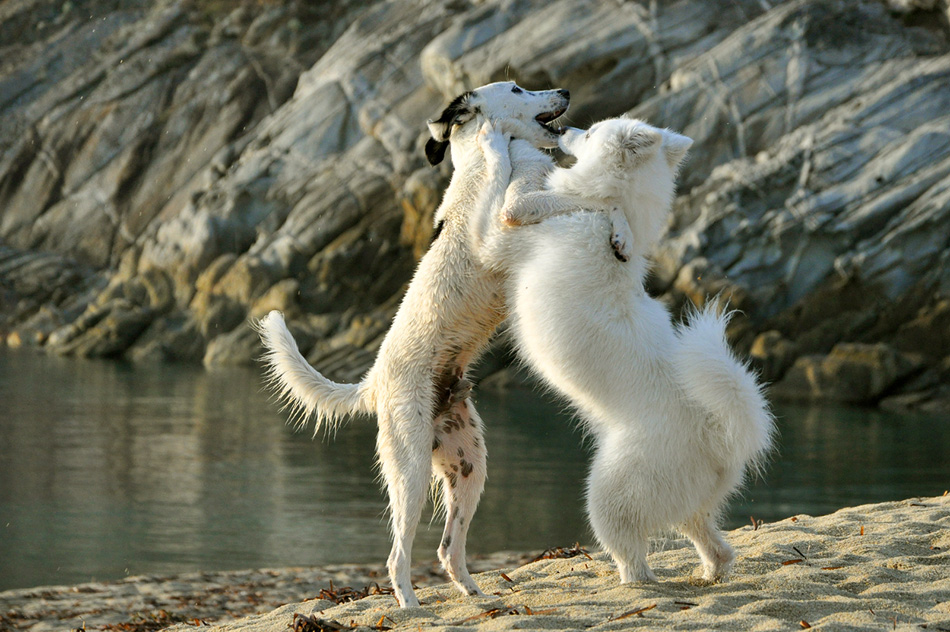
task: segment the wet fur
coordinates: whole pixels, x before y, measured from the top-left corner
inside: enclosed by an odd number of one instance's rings
[[[440,233],[421,260],[371,369],[359,384],[337,384],[324,377],[304,360],[280,313],[272,312],[257,325],[266,350],[264,359],[274,388],[289,402],[303,422],[315,421],[315,434],[322,428],[334,428],[341,418],[358,413],[376,413],[379,427],[377,450],[379,466],[388,491],[393,544],[387,566],[396,596],[402,606],[419,605],[410,581],[411,547],[433,474],[439,482],[447,521],[438,555],[454,584],[466,594],[482,594],[466,568],[465,549],[468,528],[483,490],[486,473],[486,452],[482,434],[482,423],[470,399],[467,373],[506,314],[502,276],[485,268],[475,254],[484,228],[473,224],[473,209],[485,182],[485,162],[476,144],[476,134],[484,120],[499,120],[530,145],[554,146],[558,138],[535,122],[535,115],[566,109],[568,96],[565,91],[528,92],[507,81],[462,94],[428,125],[432,137],[426,145],[428,162],[438,164],[450,148],[455,171],[434,218]],[[540,186],[544,174],[539,172],[535,187]]]

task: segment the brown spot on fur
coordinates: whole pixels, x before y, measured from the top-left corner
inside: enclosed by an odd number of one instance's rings
[[[461,458],[465,457],[463,448],[459,447],[457,453],[460,458]]]
[[[464,401],[464,397],[459,398],[459,392],[468,394],[466,389],[470,390],[470,386],[464,378],[461,367],[450,366],[443,368],[441,373],[433,377],[433,394],[435,417],[440,416],[448,412],[458,401]]]
[[[472,473],[474,469],[474,465],[466,460],[462,459],[460,463],[461,467],[461,473],[463,477],[468,477]]]
[[[441,447],[441,442],[440,438],[437,436],[433,438],[432,449],[433,452],[437,450]]]
[[[453,473],[449,473],[447,479],[448,477],[448,481],[451,488],[455,488],[457,485],[458,480],[457,478],[457,474]]]
[[[464,419],[458,416],[449,414],[443,421],[443,429],[446,435],[453,431],[462,429],[465,425]]]

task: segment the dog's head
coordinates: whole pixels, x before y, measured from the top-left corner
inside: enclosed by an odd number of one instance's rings
[[[540,148],[557,147],[560,131],[551,124],[568,109],[570,97],[568,90],[527,91],[512,82],[499,82],[486,85],[458,96],[445,109],[437,119],[428,121],[428,126],[432,137],[427,141],[425,149],[428,161],[434,166],[441,162],[450,143],[459,134],[470,129],[473,139],[481,120],[491,120],[514,137],[526,140]]]
[[[622,207],[640,245],[647,249],[659,239],[668,219],[668,214],[675,192],[676,177],[680,165],[693,141],[687,137],[671,131],[654,127],[636,119],[620,118],[601,121],[587,130],[569,128],[561,135],[559,145],[564,152],[575,157],[578,161],[569,169],[555,169],[549,176],[549,183],[553,188],[587,198],[596,198]]]
[[[687,137],[669,130],[654,127],[640,120],[624,118],[602,120],[587,130],[566,127],[559,138],[559,147],[566,153],[576,158],[578,162],[569,170],[574,181],[585,182],[587,187],[602,188],[594,194],[604,197],[615,197],[620,191],[610,189],[614,187],[626,188],[633,186],[667,187],[672,191],[678,169],[693,141]]]

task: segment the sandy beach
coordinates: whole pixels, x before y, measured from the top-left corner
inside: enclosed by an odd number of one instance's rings
[[[131,631],[167,628],[183,632],[198,625],[219,631],[278,632],[296,624],[298,632],[359,628],[365,630],[502,630],[521,629],[588,630],[652,629],[661,630],[786,630],[816,628],[835,630],[950,629],[950,496],[850,507],[822,517],[799,515],[774,523],[749,525],[727,533],[738,555],[732,576],[726,582],[706,586],[698,578],[698,558],[686,539],[657,539],[649,561],[661,581],[655,584],[620,585],[612,564],[602,552],[580,553],[572,557],[529,562],[533,555],[501,554],[475,560],[472,566],[486,598],[463,597],[447,584],[432,564],[417,566],[415,576],[422,607],[401,610],[386,590],[382,568],[347,566],[131,578],[118,582],[0,592],[0,627],[35,631],[83,628]],[[368,596],[337,605],[334,601],[346,597],[345,587],[371,587]],[[372,594],[378,581],[384,594]]]

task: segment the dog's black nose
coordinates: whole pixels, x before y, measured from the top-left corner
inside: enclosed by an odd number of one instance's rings
[[[558,89],[558,94],[564,98],[568,100],[570,99],[570,91],[566,89]]]

